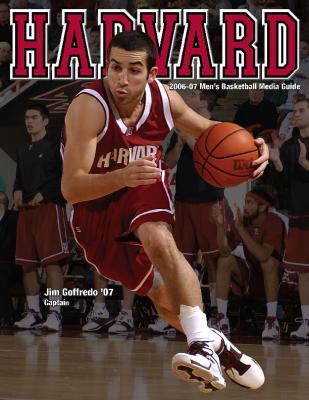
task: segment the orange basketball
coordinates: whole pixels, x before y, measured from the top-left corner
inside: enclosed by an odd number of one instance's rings
[[[194,148],[193,155],[194,165],[199,175],[210,184],[214,186],[223,188],[238,185],[252,178],[252,173],[254,169],[251,162],[258,158],[259,154],[257,147],[251,134],[243,128],[233,123],[225,122],[212,126],[203,132],[198,139]]]

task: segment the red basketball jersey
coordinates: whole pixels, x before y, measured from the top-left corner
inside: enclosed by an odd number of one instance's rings
[[[151,155],[158,159],[160,158],[159,146],[173,127],[173,123],[168,96],[162,84],[158,80],[146,85],[144,108],[140,118],[134,126],[126,126],[120,116],[109,90],[106,78],[92,84],[86,89],[79,92],[77,96],[81,94],[87,94],[96,98],[104,108],[106,120],[101,132],[98,136],[96,152],[93,164],[90,173],[105,173],[125,166],[131,161]]]

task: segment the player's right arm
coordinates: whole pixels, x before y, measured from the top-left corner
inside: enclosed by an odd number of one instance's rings
[[[103,174],[89,174],[95,157],[97,142],[97,136],[101,131],[105,124],[105,113],[100,103],[94,98],[85,94],[81,94],[70,105],[65,118],[65,136],[66,142],[64,151],[63,170],[61,185],[62,192],[67,201],[72,204],[80,202],[92,200],[103,197],[119,190],[125,187],[133,187],[141,185],[153,184],[160,176],[160,171],[153,160],[147,159],[142,159],[134,161],[124,167],[114,171]]]

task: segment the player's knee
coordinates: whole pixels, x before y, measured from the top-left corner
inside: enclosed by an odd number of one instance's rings
[[[140,228],[138,232],[141,242],[147,254],[151,257],[156,259],[166,257],[170,252],[170,248],[174,245],[174,241],[171,233],[168,228],[165,224],[151,223],[145,223]]]
[[[24,275],[25,274],[32,273],[37,271],[37,266],[35,265],[23,265],[22,270]]]
[[[232,269],[233,264],[235,261],[235,257],[234,259],[233,255],[230,255],[226,257],[221,257],[221,255],[218,259],[217,266],[217,271],[221,274],[225,272],[230,272]]]

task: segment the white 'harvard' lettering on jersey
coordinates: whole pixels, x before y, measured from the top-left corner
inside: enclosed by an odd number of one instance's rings
[[[105,126],[102,126],[102,130],[98,137],[95,158],[90,173],[103,173],[120,168],[135,160],[148,156],[159,158],[158,150],[160,145],[174,125],[171,113],[169,100],[166,91],[160,82],[156,80],[150,84],[147,84],[145,90],[145,99],[143,111],[139,119],[134,126],[126,126],[122,120],[110,94],[106,79],[96,82],[77,94],[87,94],[96,98],[101,104],[105,112]]]

